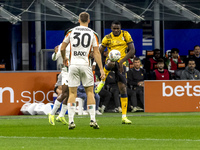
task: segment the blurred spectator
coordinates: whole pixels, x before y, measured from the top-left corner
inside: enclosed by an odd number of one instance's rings
[[[200,70],[200,46],[199,45],[195,45],[197,46],[194,46],[194,55],[190,57],[195,61],[196,67],[195,67],[199,72]]]
[[[129,69],[133,68],[133,60],[135,56],[133,57],[132,57],[127,60],[129,65],[129,67],[128,65]]]
[[[161,57],[157,62],[157,69],[156,69],[153,71],[151,77],[152,75],[151,79],[154,80],[170,80],[171,78],[170,74],[167,69],[164,69],[164,61]]]
[[[127,71],[131,68],[133,68],[133,61],[136,56],[133,54],[126,62],[126,66],[125,64],[126,68],[126,72]],[[140,64],[142,65],[142,63]],[[144,66],[142,66],[142,67],[143,67]]]
[[[100,101],[102,105],[102,106],[98,108],[98,113],[99,111],[99,109],[101,113],[105,113],[104,112],[106,108],[106,107],[110,101],[112,95],[109,91],[104,88],[97,94],[98,95],[100,96]],[[98,66],[95,61],[95,59],[92,66],[92,68],[94,76],[95,87],[97,85],[98,85],[100,77],[100,71]],[[105,65],[105,61],[108,53],[106,50],[103,54],[102,59],[103,66]],[[94,94],[96,95],[96,93]],[[99,107],[99,104],[98,105]]]
[[[200,78],[200,72],[196,69],[195,68],[196,65],[194,60],[192,59],[191,58],[188,62],[188,64],[186,68],[184,68],[186,69],[182,71],[181,76],[180,75],[181,80],[199,80]]]
[[[134,67],[134,62],[133,64],[134,58],[137,56],[133,55],[135,56],[128,59],[129,69],[128,67],[127,71],[130,71],[128,70]],[[140,68],[143,68],[143,65],[141,59],[140,60]]]
[[[120,105],[120,99],[119,94],[120,94],[118,86],[116,81],[115,72],[113,71],[111,71],[108,76],[106,80],[106,86],[109,91],[110,91],[112,95],[112,99],[113,99],[115,104],[115,108],[116,112],[122,112]]]
[[[135,54],[134,57],[131,57],[128,59],[129,66],[131,64],[133,64],[133,62],[134,58],[135,56],[136,58]]]
[[[155,69],[155,64],[157,64],[159,58],[161,58],[161,53],[160,49],[155,49],[153,50],[154,52],[154,56],[151,58],[149,58],[150,65],[150,69],[151,71]]]
[[[100,101],[102,105],[99,109],[101,113],[105,113],[104,112],[108,104],[109,103],[112,96],[112,95],[109,91],[104,88],[97,94],[100,96]],[[98,66],[94,60],[92,67],[93,73],[94,73],[94,77],[95,85],[98,85],[100,77],[100,71]],[[108,54],[108,51],[104,51],[104,53],[102,55],[102,61],[104,67],[106,59],[106,58]]]
[[[110,92],[103,87],[101,91],[99,92],[100,100],[100,101],[102,105],[100,108],[101,113],[104,113],[105,110],[108,105],[108,103],[109,103],[112,96],[111,92]]]
[[[127,73],[127,86],[128,84],[127,92],[131,102],[131,107],[132,111],[131,112],[143,111],[144,103],[144,81],[146,78],[146,73],[144,69],[140,68],[141,62],[139,58],[135,57],[133,61],[133,68],[130,69]],[[138,106],[138,101],[140,101],[142,105],[142,108]]]
[[[153,52],[153,57],[147,58],[145,60],[144,65],[144,69],[145,69],[147,74],[147,78],[150,79],[151,75],[150,77],[150,72],[157,68],[157,62],[160,57],[161,59],[161,53],[160,49],[154,49]]]
[[[83,114],[84,115],[88,115],[87,108],[87,96],[84,88],[82,84],[77,88],[77,97],[79,97],[83,99],[84,100],[83,109],[84,107]],[[102,113],[100,113],[98,109],[100,100],[100,98],[98,94],[94,93],[96,104],[96,114],[98,115],[102,115]]]
[[[177,67],[178,63],[182,63],[182,61],[179,56],[179,49],[175,48],[172,48],[171,51],[171,58],[169,58],[166,63],[166,64],[168,68],[168,70],[171,74],[173,79],[175,79],[175,70],[177,70]]]
[[[185,68],[185,63],[178,63],[177,71],[176,69],[175,71],[174,75],[175,73],[174,79],[176,80],[180,80],[180,75],[181,77],[182,72]]]

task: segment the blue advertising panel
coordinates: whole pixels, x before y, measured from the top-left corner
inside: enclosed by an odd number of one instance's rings
[[[193,50],[195,45],[200,45],[200,29],[167,29],[164,31],[165,51],[174,48],[178,48],[180,50],[179,54],[182,55],[188,55],[188,50]]]
[[[46,33],[46,49],[54,49],[54,47],[60,44],[60,42],[61,44],[64,38],[64,30],[47,30]]]

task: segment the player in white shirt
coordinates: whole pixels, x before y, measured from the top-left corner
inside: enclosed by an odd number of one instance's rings
[[[62,75],[61,72],[58,76],[57,74],[57,81],[55,85],[54,86],[54,91],[57,95],[58,96],[62,94]]]
[[[100,69],[101,74],[101,78],[105,78],[105,73],[104,73],[101,60],[101,56],[98,48],[99,44],[97,35],[92,29],[88,28],[88,25],[90,21],[90,17],[88,13],[84,12],[82,12],[79,16],[79,20],[80,26],[78,26],[69,30],[62,43],[61,50],[62,57],[64,61],[64,63],[67,59],[65,55],[65,50],[69,43],[70,44],[70,48],[69,71],[69,81],[68,83],[69,89],[68,110],[69,124],[68,128],[71,129],[75,128],[74,120],[74,116],[76,107],[75,99],[77,95],[77,88],[80,84],[81,81],[85,89],[87,96],[87,105],[88,111],[90,115],[90,126],[98,130],[99,126],[96,121],[95,114],[95,102],[93,88],[94,84],[94,80],[92,71],[91,62],[89,55],[93,47],[93,55]]]
[[[68,122],[66,121],[64,116],[68,108],[67,105],[68,97],[69,97],[68,80],[68,62],[67,60],[63,67],[61,72],[62,78],[62,94],[58,96],[54,103],[53,109],[51,111],[48,115],[49,121],[49,122],[51,125],[55,125],[55,120],[54,122],[55,114],[60,107],[61,103],[63,102],[59,115],[56,119],[56,121],[62,122],[64,124],[68,124]],[[55,47],[55,51],[52,55],[52,60],[54,61],[58,60],[61,56],[61,50],[60,52],[61,45],[60,43],[60,45]],[[70,52],[69,45],[66,49],[66,58],[69,59],[69,50]]]

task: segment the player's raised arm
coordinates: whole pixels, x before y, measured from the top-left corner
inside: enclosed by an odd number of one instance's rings
[[[119,69],[122,74],[123,71],[123,62],[124,62],[130,58],[132,56],[134,56],[135,52],[134,44],[133,43],[129,43],[128,46],[129,51],[124,58],[120,60],[119,65]]]
[[[57,46],[54,48],[54,53],[52,55],[52,60],[55,61],[61,56],[60,47],[61,49],[61,44]]]
[[[58,47],[57,45],[54,49],[54,53],[52,55],[52,60],[55,61],[57,60]]]
[[[68,44],[69,43],[62,42],[61,49],[61,55],[64,61],[66,58],[66,48]]]
[[[134,45],[133,43],[129,43],[128,46],[129,51],[123,59],[121,59],[120,63],[123,64],[123,62],[127,60],[132,56],[135,54],[135,50]]]

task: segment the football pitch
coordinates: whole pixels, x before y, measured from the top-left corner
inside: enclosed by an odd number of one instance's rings
[[[128,118],[134,122],[130,125],[121,124],[121,114],[117,113],[105,113],[101,116],[96,116],[100,129],[94,129],[89,126],[89,116],[75,116],[75,120],[76,128],[73,130],[68,130],[68,126],[57,122],[55,126],[51,126],[48,122],[47,116],[28,116],[24,115],[20,116],[0,116],[0,150],[60,150],[64,149],[77,150],[125,150],[135,150],[133,149],[145,150],[200,150],[200,113],[196,112],[190,112],[186,113],[128,113]]]

